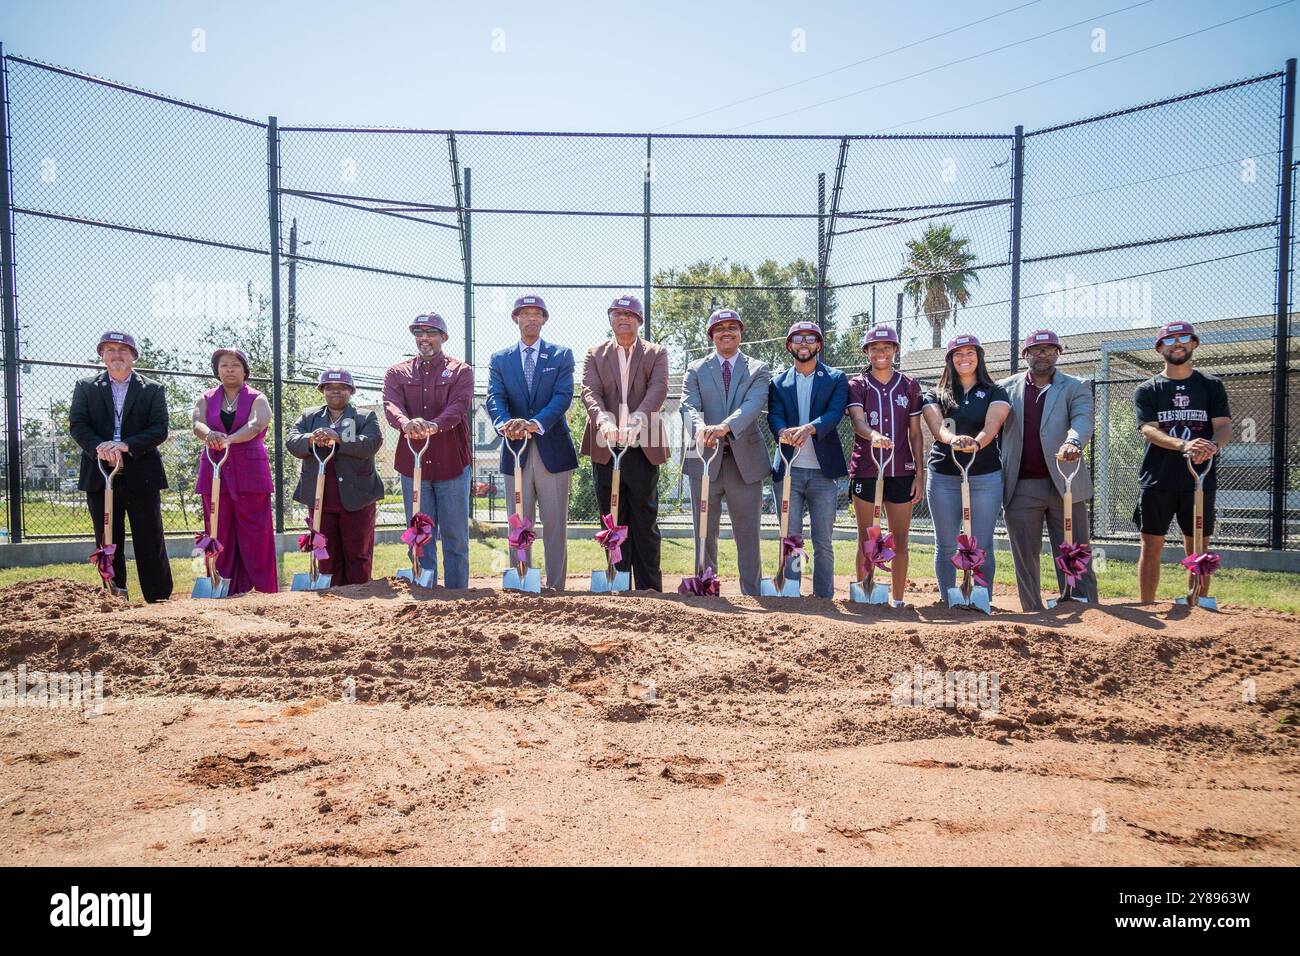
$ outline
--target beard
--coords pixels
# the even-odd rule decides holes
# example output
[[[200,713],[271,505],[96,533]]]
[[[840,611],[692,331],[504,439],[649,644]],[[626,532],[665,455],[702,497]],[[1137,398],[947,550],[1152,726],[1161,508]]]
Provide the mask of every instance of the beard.
[[[1170,354],[1165,356],[1166,360],[1170,365],[1179,366],[1188,362],[1191,358],[1191,352],[1184,352],[1180,355],[1176,355]]]

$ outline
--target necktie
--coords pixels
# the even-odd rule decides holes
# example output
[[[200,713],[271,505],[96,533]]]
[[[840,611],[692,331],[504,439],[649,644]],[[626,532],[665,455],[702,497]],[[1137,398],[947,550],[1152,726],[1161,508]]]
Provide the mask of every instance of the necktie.
[[[535,348],[531,346],[525,348],[524,372],[527,390],[531,392],[533,384],[533,379],[535,372],[535,360],[534,356]]]
[[[732,376],[730,363],[724,361],[722,364],[722,377],[724,388],[724,396],[729,397],[729,392]]]

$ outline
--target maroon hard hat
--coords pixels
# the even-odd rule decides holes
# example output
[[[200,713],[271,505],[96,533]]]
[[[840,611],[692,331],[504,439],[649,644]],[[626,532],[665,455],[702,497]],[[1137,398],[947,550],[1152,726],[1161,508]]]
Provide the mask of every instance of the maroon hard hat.
[[[615,311],[625,311],[635,314],[640,321],[644,322],[643,308],[639,299],[633,296],[622,296],[614,300],[607,311],[607,315]]]
[[[793,323],[789,328],[786,339],[787,343],[796,333],[811,333],[817,335],[819,340],[825,341],[821,328],[816,322],[804,320]]]
[[[322,370],[317,389],[323,392],[324,388],[327,384],[341,384],[347,387],[354,393],[356,390],[352,377],[347,370],[339,368]]]
[[[982,353],[983,349],[978,337],[971,335],[958,335],[948,342],[946,352],[946,357],[950,355],[957,349],[965,347],[972,346]]]
[[[901,348],[896,330],[888,324],[882,323],[873,327],[864,334],[861,345],[861,351],[866,352],[872,343],[879,342],[892,343],[897,347]]]
[[[445,320],[439,315],[435,313],[429,313],[416,316],[409,325],[409,330],[413,333],[419,330],[429,330],[438,331],[445,335],[450,335]]]
[[[1185,334],[1190,335],[1199,343],[1199,337],[1191,323],[1179,321],[1175,322],[1167,323],[1160,328],[1156,338],[1156,347],[1158,348],[1162,339],[1168,336]]]
[[[119,344],[124,345],[130,349],[136,359],[140,358],[136,341],[131,334],[117,331],[105,331],[101,337],[96,347],[97,354],[102,354],[102,347],[107,344]]]
[[[516,299],[511,315],[513,319],[521,309],[532,307],[538,308],[542,311],[544,318],[549,319],[549,313],[542,297],[535,295],[526,295]]]
[[[243,367],[246,380],[251,374],[250,367],[246,353],[242,350],[229,348],[219,348],[212,353],[211,362],[212,371],[214,376],[218,376],[218,366],[220,358],[225,355],[231,355],[238,359]]]
[[[1021,352],[1022,357],[1030,348],[1041,345],[1054,345],[1058,350],[1063,351],[1063,347],[1057,334],[1051,330],[1041,329],[1029,333],[1023,341]]]
[[[739,323],[743,332],[744,324],[738,312],[732,309],[722,308],[714,311],[708,318],[706,330],[708,336],[711,340],[715,326],[724,321],[735,321]]]

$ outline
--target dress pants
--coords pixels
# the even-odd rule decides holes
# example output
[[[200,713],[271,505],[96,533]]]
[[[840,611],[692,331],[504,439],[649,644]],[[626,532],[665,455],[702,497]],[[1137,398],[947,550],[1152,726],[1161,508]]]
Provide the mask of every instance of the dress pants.
[[[330,557],[319,562],[319,572],[332,575],[331,586],[369,583],[372,577],[373,549],[377,506],[373,503],[353,513],[343,509],[336,511],[322,510],[319,527],[326,540],[326,548]]]
[[[659,468],[649,462],[641,448],[631,447],[622,456],[620,475],[620,505],[617,523],[628,527],[628,536],[622,547],[622,560],[614,566],[620,571],[630,571],[633,590],[663,591],[660,565],[661,539],[657,522]],[[613,462],[602,464],[593,462],[594,487],[601,515],[609,513],[613,468]]]
[[[1040,577],[1040,562],[1043,525],[1046,521],[1053,560],[1063,539],[1064,501],[1050,479],[1020,479],[1004,512],[1021,606],[1026,611],[1043,610]],[[1087,544],[1089,540],[1088,500],[1073,500],[1073,538],[1076,543]],[[1094,604],[1098,602],[1097,584],[1094,570],[1090,564],[1085,574],[1072,590]],[[1065,593],[1065,576],[1056,569],[1058,593]]]
[[[737,562],[742,594],[759,597],[761,570],[759,547],[759,531],[763,494],[763,483],[761,479],[752,483],[745,482],[732,455],[725,451],[720,455],[721,467],[718,478],[710,481],[708,526],[705,542],[705,566],[716,570],[722,500],[726,500],[737,552]],[[699,537],[699,505],[702,481],[700,477],[691,476],[692,517],[697,542]]]
[[[120,589],[127,586],[125,546],[126,521],[130,523],[135,562],[143,596],[148,603],[169,599],[173,591],[173,578],[164,540],[160,490],[132,492],[115,485],[114,492],[113,536],[116,549],[114,557],[114,582]],[[94,524],[96,548],[102,546],[103,528],[104,490],[87,492],[88,505]]]
[[[536,448],[530,450],[522,469],[522,504],[525,517],[536,522],[536,512],[540,511],[545,559],[545,587],[562,591],[566,587],[567,563],[567,522],[572,470],[555,473],[548,471]],[[514,491],[514,467],[507,471],[505,479],[508,515],[513,513]],[[530,547],[529,552],[530,567],[532,558]]]
[[[216,537],[224,548],[215,563],[218,575],[230,580],[229,595],[233,596],[253,590],[269,593],[278,592],[278,571],[270,493],[245,493],[230,495],[222,490]],[[210,531],[211,494],[202,495],[205,525]]]

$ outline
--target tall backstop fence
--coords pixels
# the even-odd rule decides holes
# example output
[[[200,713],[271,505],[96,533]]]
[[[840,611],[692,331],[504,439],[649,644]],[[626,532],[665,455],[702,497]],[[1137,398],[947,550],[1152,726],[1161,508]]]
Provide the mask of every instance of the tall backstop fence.
[[[208,358],[216,346],[242,347],[276,414],[271,431],[277,528],[300,528],[304,516],[292,498],[298,463],[283,452],[283,436],[318,397],[314,384],[323,367],[346,366],[358,383],[357,405],[378,408],[385,369],[411,354],[410,318],[436,310],[454,330],[446,350],[475,366],[473,509],[480,521],[504,520],[498,438],[482,405],[490,354],[516,341],[510,305],[526,292],[544,295],[551,315],[542,338],[572,348],[577,358],[610,335],[605,309],[618,294],[636,293],[647,305],[646,337],[668,347],[673,363],[666,417],[678,448],[660,478],[662,520],[690,522],[681,473],[684,432],[678,410],[685,365],[709,353],[703,319],[724,304],[745,318],[745,352],[784,368],[786,327],[803,318],[823,324],[826,361],[853,374],[862,370],[861,333],[874,322],[894,322],[903,343],[902,370],[933,382],[942,366],[942,343],[959,329],[982,337],[995,378],[1023,372],[1016,344],[1025,332],[1047,325],[1064,337],[1063,370],[1092,380],[1097,424],[1087,457],[1097,482],[1092,531],[1099,540],[1131,539],[1142,443],[1134,418],[1132,390],[1159,369],[1154,330],[1168,320],[1193,320],[1201,333],[1197,365],[1228,383],[1237,436],[1220,461],[1219,542],[1282,550],[1300,544],[1300,411],[1293,386],[1300,366],[1292,309],[1295,60],[1283,70],[1056,126],[985,134],[794,136],[508,132],[295,125],[243,117],[0,51],[4,442],[0,444],[0,539],[90,538],[93,521],[75,487],[79,452],[67,429],[74,380],[96,373],[95,341],[105,328],[132,331],[142,346],[137,368],[165,384],[173,428],[163,448],[170,484],[163,506],[169,532],[194,532],[203,516],[192,491],[200,445],[190,430],[192,408],[213,383]],[[391,456],[397,433],[388,428],[379,466],[390,493],[380,508],[380,525],[405,523]],[[589,463],[575,473],[570,520],[597,519]],[[569,420],[577,440],[586,415],[576,398]]]

